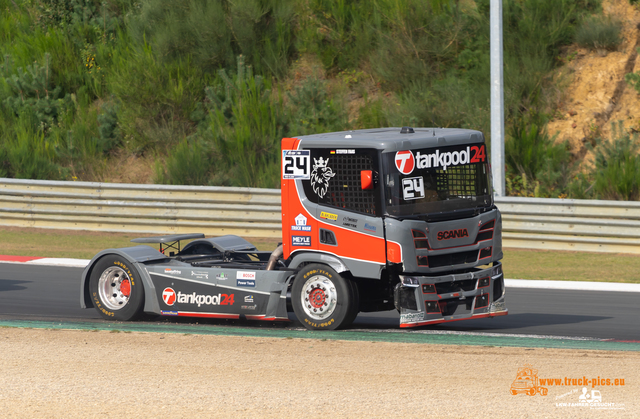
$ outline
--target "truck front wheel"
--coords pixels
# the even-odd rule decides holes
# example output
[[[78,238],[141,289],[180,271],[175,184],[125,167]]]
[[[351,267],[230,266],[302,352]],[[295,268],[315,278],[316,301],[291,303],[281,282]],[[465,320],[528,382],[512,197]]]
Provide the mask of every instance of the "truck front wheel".
[[[132,320],[139,316],[143,305],[144,297],[143,285],[136,269],[130,262],[123,258],[115,255],[107,255],[98,260],[92,270],[90,277],[90,291],[93,304],[101,316],[106,319],[127,321]]]
[[[342,277],[332,269],[324,265],[316,264],[310,264],[301,269],[294,281],[292,289],[292,303],[295,314],[305,327],[312,330],[317,330],[321,329],[332,330],[348,326],[356,317],[358,310],[357,286],[349,283],[350,280]]]

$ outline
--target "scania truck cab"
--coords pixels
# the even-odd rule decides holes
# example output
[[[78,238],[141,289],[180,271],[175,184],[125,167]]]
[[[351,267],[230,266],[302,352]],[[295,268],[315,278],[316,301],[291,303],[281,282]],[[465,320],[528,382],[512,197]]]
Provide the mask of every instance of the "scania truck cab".
[[[290,290],[291,300],[295,313],[308,328],[317,329],[345,327],[361,312],[397,309],[400,314],[400,327],[409,327],[507,314],[502,267],[501,214],[494,204],[491,180],[484,137],[479,131],[465,129],[417,128],[404,127],[350,131],[282,139],[282,219],[283,257],[289,269],[298,269]]]

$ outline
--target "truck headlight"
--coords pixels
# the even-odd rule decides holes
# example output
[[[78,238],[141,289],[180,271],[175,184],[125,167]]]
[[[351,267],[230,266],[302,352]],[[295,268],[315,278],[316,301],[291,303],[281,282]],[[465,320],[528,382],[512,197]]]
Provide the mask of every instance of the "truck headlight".
[[[417,277],[413,277],[400,275],[400,279],[403,286],[410,287],[419,287],[419,281]]]

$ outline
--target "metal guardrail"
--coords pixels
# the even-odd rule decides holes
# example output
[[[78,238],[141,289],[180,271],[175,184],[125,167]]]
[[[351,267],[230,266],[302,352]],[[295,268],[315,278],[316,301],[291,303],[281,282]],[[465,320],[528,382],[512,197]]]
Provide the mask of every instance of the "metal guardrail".
[[[185,186],[116,184],[105,183],[44,181],[0,178],[0,225],[7,226],[153,234],[203,233],[208,236],[235,234],[245,236],[277,238],[281,236],[280,190],[274,189]],[[504,197],[495,200],[503,215],[503,233],[504,247],[535,249],[630,253],[640,253],[640,202],[551,199]]]
[[[280,191],[267,189],[191,186],[145,185],[78,182],[43,181],[0,178],[0,225],[9,226],[155,234],[203,233],[208,236],[231,234],[262,237],[281,237]]]

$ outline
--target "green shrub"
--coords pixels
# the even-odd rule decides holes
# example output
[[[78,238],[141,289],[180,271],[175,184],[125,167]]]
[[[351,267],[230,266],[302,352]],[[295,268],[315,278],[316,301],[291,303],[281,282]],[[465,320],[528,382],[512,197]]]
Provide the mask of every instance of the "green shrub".
[[[289,129],[290,135],[303,135],[324,132],[337,131],[345,129],[347,124],[345,113],[341,108],[338,103],[330,98],[327,89],[327,83],[317,77],[313,76],[308,78],[304,81],[291,92],[287,92],[288,100],[287,112],[291,118]]]
[[[3,105],[18,115],[30,109],[35,116],[35,124],[46,131],[56,122],[58,116],[69,104],[69,98],[61,98],[61,88],[50,83],[52,71],[50,64],[50,54],[45,53],[42,66],[35,63],[25,68],[20,67],[13,73],[11,56],[6,55],[0,74],[9,89],[9,95],[3,100]]]
[[[283,135],[285,119],[282,102],[278,95],[271,91],[271,82],[259,76],[254,76],[250,67],[245,67],[240,56],[236,75],[229,77],[224,70],[220,70],[220,82],[206,89],[208,112],[208,126],[204,135],[212,139],[215,147],[215,162],[218,173],[214,181],[217,184],[229,184],[239,186],[266,187],[279,187],[280,159],[280,141]]]
[[[597,141],[595,164],[592,173],[594,181],[594,193],[600,199],[625,200],[638,200],[640,196],[640,143],[638,135],[625,132],[623,124],[621,120],[617,126],[612,123],[612,135],[613,141],[609,142],[601,139]]]
[[[617,20],[600,16],[593,16],[584,20],[578,28],[575,37],[576,41],[580,46],[591,49],[596,49],[615,50],[622,40],[621,35],[622,23]]]
[[[34,121],[37,117],[31,109],[25,109],[18,121],[13,135],[4,141],[4,145],[6,149],[5,154],[9,168],[4,170],[9,177],[28,179],[66,179],[67,171],[55,163],[56,159],[56,151],[53,145],[45,139],[43,129],[34,129]]]
[[[510,127],[505,145],[505,161],[507,168],[507,187],[509,194],[516,195],[547,197],[557,197],[566,193],[572,169],[569,147],[567,142],[555,144],[554,139],[549,137],[545,130],[539,127],[545,122],[538,120],[526,120],[522,119],[514,122]]]
[[[209,149],[200,143],[196,137],[189,139],[185,139],[176,146],[165,160],[164,165],[156,162],[155,171],[155,183],[179,185],[208,185],[213,167]]]
[[[261,73],[268,73],[278,76],[284,75],[289,60],[293,52],[293,10],[289,3],[276,0],[245,0],[229,2],[200,0],[190,0],[182,2],[167,0],[143,0],[139,15],[131,16],[128,26],[138,43],[149,42],[162,62],[190,58],[193,64],[212,74],[219,68],[233,68],[236,55],[243,54],[251,65]]]

